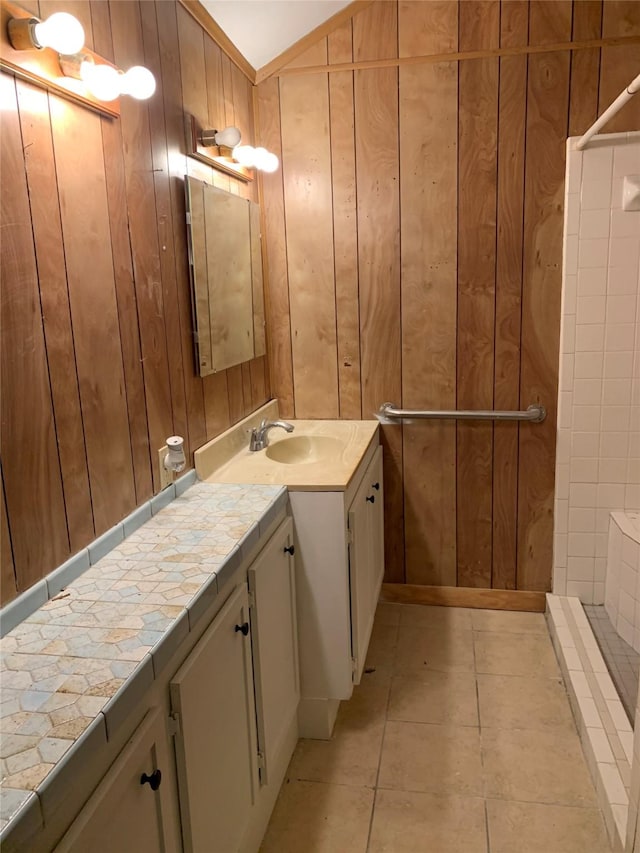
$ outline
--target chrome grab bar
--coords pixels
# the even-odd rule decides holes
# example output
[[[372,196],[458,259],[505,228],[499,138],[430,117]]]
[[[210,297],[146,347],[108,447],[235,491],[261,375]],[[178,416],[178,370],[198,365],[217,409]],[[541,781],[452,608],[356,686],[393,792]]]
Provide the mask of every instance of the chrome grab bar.
[[[518,421],[526,421],[534,423],[540,423],[546,418],[545,406],[532,404],[525,411],[457,410],[413,410],[396,408],[392,402],[385,402],[380,408],[378,415],[381,420],[390,419],[444,419],[469,420]]]

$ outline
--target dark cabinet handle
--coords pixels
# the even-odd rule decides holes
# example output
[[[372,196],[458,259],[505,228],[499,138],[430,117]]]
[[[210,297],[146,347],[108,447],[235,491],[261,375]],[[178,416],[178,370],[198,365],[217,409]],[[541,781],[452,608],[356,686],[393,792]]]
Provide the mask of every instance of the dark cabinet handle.
[[[372,488],[376,489],[374,490],[379,490],[380,488],[380,484],[381,483],[377,482],[373,484],[372,483]]]
[[[366,501],[370,502],[373,504],[375,501],[375,496],[371,495],[373,496],[368,496],[366,497]]]
[[[247,636],[249,632],[249,624],[250,623],[246,622],[241,625],[236,625],[235,628],[235,632],[240,632],[245,636]]]
[[[295,551],[295,547],[293,545],[284,547],[284,552],[290,554],[290,555],[294,555]]]
[[[156,769],[152,774],[148,775],[145,773],[141,774],[140,783],[142,785],[148,783],[153,791],[157,791],[161,785],[162,775],[160,769]]]

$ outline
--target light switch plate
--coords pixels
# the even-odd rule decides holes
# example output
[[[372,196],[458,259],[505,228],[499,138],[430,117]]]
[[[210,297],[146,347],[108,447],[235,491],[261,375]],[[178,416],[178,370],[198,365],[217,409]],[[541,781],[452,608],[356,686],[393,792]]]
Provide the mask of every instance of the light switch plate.
[[[174,473],[166,468],[164,464],[164,460],[168,452],[168,448],[166,445],[158,450],[158,455],[160,479],[160,488],[163,489],[172,484],[174,477]]]

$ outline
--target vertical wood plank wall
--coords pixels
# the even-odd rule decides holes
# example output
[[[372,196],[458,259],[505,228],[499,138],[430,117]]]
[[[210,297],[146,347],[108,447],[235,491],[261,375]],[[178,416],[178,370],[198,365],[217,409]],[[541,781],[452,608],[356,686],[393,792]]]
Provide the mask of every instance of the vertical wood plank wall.
[[[532,47],[640,34],[640,3],[615,0],[432,0],[378,0],[258,87],[258,130],[264,144],[282,155],[282,170],[263,179],[269,277],[270,360],[274,395],[280,398],[284,417],[369,417],[387,399],[407,407],[518,409],[540,401],[549,413],[543,425],[425,422],[384,428],[386,495],[386,581],[546,591],[550,588],[565,147],[566,136],[581,134],[638,72],[639,44],[526,53]],[[622,110],[606,131],[640,130],[640,98]],[[518,55],[464,58],[464,52],[524,48]],[[369,66],[331,70],[331,65],[369,61]],[[446,53],[459,53],[451,62],[441,59]]]
[[[159,490],[157,452],[169,434],[183,434],[191,451],[269,399],[266,358],[260,358],[203,380],[194,374],[183,183],[187,170],[223,188],[257,200],[257,189],[185,158],[184,110],[212,128],[237,123],[247,144],[254,143],[252,85],[186,11],[174,1],[34,0],[26,5],[36,15],[67,9],[82,20],[90,47],[122,67],[145,63],[157,77],[157,94],[146,103],[122,98],[120,120],[105,118],[2,73],[2,245],[1,509],[2,603],[32,585]]]

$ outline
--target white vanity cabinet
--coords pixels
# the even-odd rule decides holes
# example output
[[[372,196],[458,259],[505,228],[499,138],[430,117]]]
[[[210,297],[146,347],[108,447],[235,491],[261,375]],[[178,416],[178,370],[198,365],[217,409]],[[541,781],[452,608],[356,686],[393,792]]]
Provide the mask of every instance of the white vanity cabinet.
[[[298,491],[290,487],[289,496],[295,521],[296,543],[296,568],[300,657],[301,697],[299,717],[301,737],[330,738],[340,701],[349,699],[362,674],[384,570],[382,449],[376,440],[369,448],[345,491]]]
[[[177,853],[181,848],[178,809],[175,793],[174,760],[170,747],[163,712],[157,709],[148,713],[65,835],[55,849],[56,853],[114,853]]]
[[[178,729],[175,740],[184,848],[187,853],[230,853],[257,850],[297,738],[297,710],[299,697],[292,523],[290,519],[282,523],[248,569],[248,584],[238,585],[170,683],[171,705]]]

